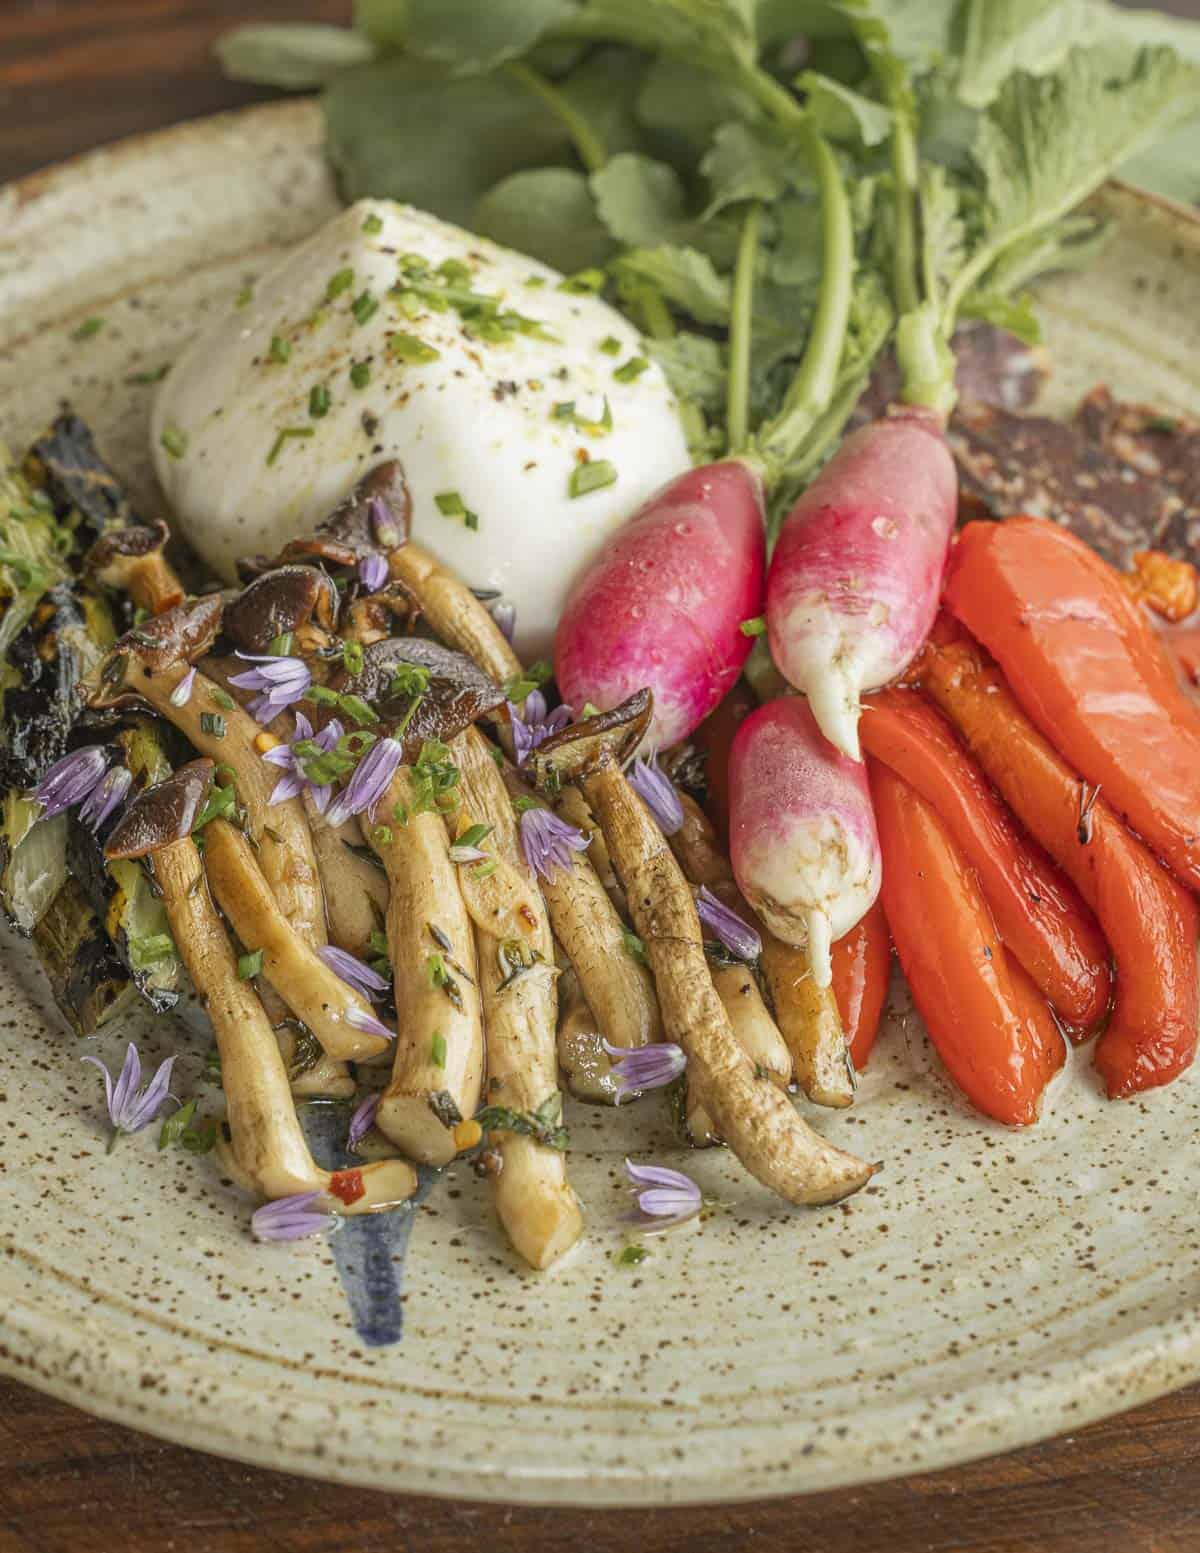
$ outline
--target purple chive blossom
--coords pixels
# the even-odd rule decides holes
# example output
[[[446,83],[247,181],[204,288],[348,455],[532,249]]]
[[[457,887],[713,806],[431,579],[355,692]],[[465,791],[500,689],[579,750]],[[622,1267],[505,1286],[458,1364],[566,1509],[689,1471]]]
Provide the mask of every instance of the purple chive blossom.
[[[701,922],[731,954],[740,959],[750,961],[758,959],[762,951],[762,942],[758,932],[718,899],[707,887],[702,886],[696,898],[697,911]]]
[[[498,601],[491,606],[491,614],[498,628],[507,641],[511,644],[515,635],[516,607],[512,602]]]
[[[317,953],[329,969],[340,979],[368,1000],[378,1000],[387,990],[389,983],[369,966],[352,954],[332,945],[323,945],[318,948]]]
[[[108,763],[107,753],[102,746],[86,746],[62,757],[47,770],[35,789],[35,798],[42,806],[42,818],[50,818],[85,800],[103,779]]]
[[[105,822],[124,802],[133,784],[133,774],[123,766],[114,766],[105,775],[101,781],[92,791],[79,809],[79,820],[98,832]]]
[[[561,706],[548,714],[545,696],[538,689],[529,692],[521,708],[508,702],[515,751],[518,765],[523,765],[530,753],[571,721],[572,713],[570,706]]]
[[[362,1101],[351,1116],[347,1140],[347,1149],[354,1151],[373,1127],[381,1098],[379,1094],[372,1094]]]
[[[251,1215],[251,1231],[258,1241],[289,1241],[308,1237],[325,1232],[333,1227],[335,1220],[331,1214],[319,1210],[313,1211],[310,1206],[322,1196],[318,1190],[292,1195],[264,1204]]]
[[[370,500],[368,509],[372,533],[377,543],[385,550],[391,550],[399,547],[404,541],[403,530],[396,520],[389,505],[380,497],[375,497]]]
[[[170,694],[169,699],[171,705],[177,708],[185,706],[189,701],[192,693],[197,672],[196,667],[191,666]]]
[[[667,836],[673,835],[682,827],[684,818],[681,802],[674,786],[658,765],[656,757],[648,761],[641,759],[635,761],[628,774],[629,782],[646,804],[663,834]]]
[[[332,750],[344,734],[342,724],[335,718],[314,737],[311,723],[303,712],[295,712],[295,736],[291,743],[274,746],[261,756],[264,761],[280,768],[283,773],[272,792],[268,805],[273,805],[294,797],[306,789],[311,793],[319,812],[324,813],[330,801],[331,790],[329,786],[316,786],[306,778],[294,748],[295,743],[311,739],[325,752]]]
[[[352,1007],[345,1016],[346,1022],[354,1029],[390,1041],[396,1039],[396,1033],[371,1012]]]
[[[373,809],[384,796],[403,758],[403,745],[391,738],[384,738],[377,741],[361,759],[343,791],[334,799],[326,814],[328,825],[337,827],[353,816]]]
[[[616,1099],[618,1104],[625,1096],[649,1089],[669,1085],[683,1073],[688,1062],[681,1047],[671,1042],[654,1043],[635,1049],[617,1047],[604,1040],[603,1045],[608,1055],[614,1059],[611,1071],[619,1083]]]
[[[358,577],[364,591],[368,594],[376,593],[384,587],[389,577],[389,569],[387,559],[379,552],[373,552],[360,559],[358,570]]]
[[[635,1220],[645,1229],[665,1229],[687,1221],[698,1214],[703,1204],[702,1194],[698,1185],[687,1175],[664,1167],[635,1165],[627,1158],[625,1162],[626,1171],[634,1186],[634,1194],[639,1212]]]
[[[306,664],[299,658],[266,654],[249,654],[237,651],[236,656],[244,661],[256,663],[258,667],[230,678],[229,683],[239,688],[261,692],[248,706],[252,714],[260,723],[269,722],[280,712],[300,699],[311,686],[311,674]]]
[[[562,820],[550,810],[540,807],[531,807],[521,814],[519,824],[522,849],[528,866],[541,877],[551,879],[556,869],[568,870],[573,866],[572,851],[585,851],[588,843],[581,831]]]
[[[113,1130],[109,1144],[110,1152],[120,1134],[136,1133],[153,1122],[169,1095],[169,1085],[175,1060],[173,1056],[163,1061],[145,1088],[140,1087],[142,1074],[140,1057],[135,1044],[130,1041],[120,1074],[114,1081],[106,1065],[98,1058],[86,1055],[81,1061],[98,1067],[104,1076],[107,1109]]]

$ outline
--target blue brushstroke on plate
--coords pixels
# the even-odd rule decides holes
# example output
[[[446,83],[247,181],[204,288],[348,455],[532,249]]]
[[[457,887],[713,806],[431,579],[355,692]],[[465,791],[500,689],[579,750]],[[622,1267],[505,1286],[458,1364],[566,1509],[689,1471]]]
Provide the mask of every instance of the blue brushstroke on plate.
[[[403,1333],[403,1282],[407,1251],[418,1205],[428,1196],[441,1172],[422,1166],[417,1191],[409,1203],[390,1212],[343,1218],[329,1242],[358,1337],[369,1347],[381,1347],[399,1342]],[[345,1144],[352,1107],[336,1104],[312,1104],[301,1108],[305,1133],[315,1159],[325,1168],[335,1170],[362,1165],[363,1159],[348,1152]]]

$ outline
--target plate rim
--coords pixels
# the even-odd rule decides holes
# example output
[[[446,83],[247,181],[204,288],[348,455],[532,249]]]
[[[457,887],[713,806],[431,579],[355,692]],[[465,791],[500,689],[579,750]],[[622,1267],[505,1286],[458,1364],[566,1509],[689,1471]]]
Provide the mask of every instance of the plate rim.
[[[428,1461],[355,1464],[266,1439],[239,1439],[227,1423],[250,1388],[233,1372],[209,1371],[213,1392],[198,1425],[194,1402],[181,1409],[157,1400],[158,1392],[132,1396],[115,1384],[100,1395],[91,1389],[97,1377],[77,1362],[86,1342],[72,1316],[13,1297],[0,1324],[0,1373],[91,1414],[178,1444],[261,1467],[356,1486],[458,1500],[588,1508],[751,1502],[939,1470],[1011,1451],[1141,1404],[1200,1379],[1200,1300],[1089,1351],[1088,1367],[1067,1384],[1056,1376],[1073,1363],[1063,1359],[1024,1381],[1026,1405],[1003,1405],[1010,1383],[982,1382],[956,1396],[980,1396],[981,1406],[971,1433],[942,1440],[922,1439],[911,1462],[862,1461],[839,1473],[836,1461],[821,1455],[819,1472],[799,1459],[771,1485],[738,1489],[736,1466],[714,1494],[710,1473],[673,1479],[671,1493],[662,1492],[667,1479],[629,1476],[581,1465],[576,1479],[551,1470],[514,1476],[511,1467],[468,1485]],[[227,110],[119,139],[23,175],[0,189],[0,210],[18,209],[77,185],[83,194],[96,171],[119,160],[160,154],[166,148],[207,139],[234,125],[259,124],[277,133],[290,125],[312,127],[318,99],[306,94]],[[1105,191],[1167,218],[1200,253],[1200,210],[1112,179]],[[124,1358],[134,1374],[137,1356],[125,1335],[108,1333],[105,1344],[110,1378],[118,1378],[113,1359]],[[178,1357],[189,1366],[203,1361],[203,1342],[183,1336],[187,1350]],[[1025,1415],[1042,1411],[1032,1433]],[[403,1386],[390,1393],[401,1402]]]

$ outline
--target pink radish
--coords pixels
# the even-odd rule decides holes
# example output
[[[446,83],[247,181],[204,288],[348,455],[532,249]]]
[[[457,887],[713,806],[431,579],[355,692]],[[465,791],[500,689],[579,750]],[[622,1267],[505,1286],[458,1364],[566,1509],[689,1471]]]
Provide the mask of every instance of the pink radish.
[[[830,945],[856,925],[877,899],[881,882],[880,852],[865,766],[842,755],[823,736],[805,699],[786,696],[760,707],[741,724],[731,747],[729,765],[731,862],[741,892],[774,934],[789,943],[807,946],[816,985],[826,987],[831,981]]]
[[[740,626],[762,612],[765,568],[763,481],[748,463],[731,460],[696,468],[670,482],[643,505],[573,585],[555,639],[555,674],[560,693],[577,711],[587,702],[608,711],[645,686],[653,689],[654,715],[646,741],[649,748],[666,747],[686,737],[719,703],[735,683],[753,643]]]
[[[819,726],[830,742],[856,762],[861,757],[857,728],[860,692],[886,684],[909,665],[932,625],[956,515],[958,479],[939,416],[931,411],[907,407],[857,430],[845,442],[785,518],[771,562],[767,591],[767,618],[772,656],[787,680],[808,697]]]

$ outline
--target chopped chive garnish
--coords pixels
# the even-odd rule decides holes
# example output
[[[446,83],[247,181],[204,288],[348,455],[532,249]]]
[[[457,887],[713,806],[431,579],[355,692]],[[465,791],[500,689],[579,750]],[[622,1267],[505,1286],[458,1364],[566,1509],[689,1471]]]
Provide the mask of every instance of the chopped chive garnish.
[[[437,273],[443,277],[448,284],[469,284],[472,279],[472,271],[466,263],[450,257],[437,266]]]
[[[393,840],[393,833],[390,827],[380,824],[373,827],[371,831],[371,839],[374,845],[379,846],[389,845]]]
[[[613,429],[613,415],[606,395],[603,402],[603,410],[599,420],[589,420],[579,414],[575,401],[561,402],[553,405],[552,414],[553,419],[569,422],[587,435],[598,436],[606,435]]]
[[[649,1255],[648,1250],[643,1246],[635,1244],[628,1244],[614,1258],[615,1264],[620,1267],[632,1267],[640,1265]]]
[[[315,434],[315,429],[311,427],[289,427],[280,430],[266,458],[266,464],[270,466],[274,465],[288,442],[292,440],[312,438]]]
[[[369,291],[364,291],[357,296],[352,305],[351,310],[359,326],[365,325],[379,309],[379,302]]]
[[[740,623],[739,629],[742,635],[751,638],[762,636],[768,628],[764,617],[760,616],[745,620]]]
[[[294,643],[294,633],[290,631],[285,631],[273,637],[267,648],[269,654],[277,656],[290,656]]]
[[[325,686],[312,684],[306,693],[305,698],[318,704],[327,705],[336,705],[339,699],[338,693]]]
[[[314,418],[322,418],[327,415],[331,404],[331,398],[328,388],[323,384],[317,384],[311,389],[308,404],[309,415]]]
[[[181,460],[185,455],[188,447],[188,438],[186,433],[173,423],[168,423],[161,432],[160,444],[170,457]]]
[[[226,734],[226,722],[224,717],[219,713],[202,712],[199,720],[201,732],[218,739],[223,739]]]
[[[269,350],[270,359],[280,363],[286,363],[290,359],[292,350],[291,343],[279,335],[274,335],[271,340]]]
[[[457,838],[456,845],[466,847],[477,847],[491,832],[493,828],[490,824],[479,823],[471,826]]]
[[[622,940],[626,953],[636,960],[642,963],[646,963],[646,953],[644,941],[636,934],[630,930],[623,930],[622,935]]]
[[[610,335],[600,342],[599,349],[606,354],[614,356],[620,354],[621,348],[621,342],[615,337]]]
[[[391,354],[400,360],[412,363],[428,363],[440,358],[440,351],[413,335],[405,333],[396,333],[389,338],[388,349]]]
[[[219,707],[227,711],[234,710],[235,704],[233,698],[223,689],[215,685],[210,688],[210,699]]]
[[[444,1069],[446,1064],[447,1046],[444,1036],[436,1031],[431,1038],[431,1054],[432,1064],[439,1069]]]
[[[422,299],[418,293],[410,289],[390,291],[389,295],[396,303],[405,316],[411,319],[419,315],[423,307]]]
[[[128,376],[125,380],[127,384],[148,385],[155,384],[163,380],[170,369],[170,363],[166,363],[156,368],[137,372]]]
[[[238,979],[245,981],[250,980],[262,973],[264,959],[264,953],[261,949],[244,955],[238,957],[237,966]]]
[[[174,942],[170,935],[162,933],[142,937],[131,940],[129,944],[130,957],[135,968],[143,969],[175,954]]]
[[[459,517],[464,515],[467,509],[458,491],[443,491],[435,494],[435,502],[441,515]]]
[[[325,295],[327,300],[333,300],[351,287],[354,279],[354,270],[349,267],[344,267],[333,274],[327,283]]]
[[[365,218],[361,230],[368,235],[377,235],[383,230],[383,221],[377,214],[371,213]]]
[[[379,716],[369,704],[359,696],[351,694],[341,694],[338,699],[339,706],[360,728],[380,722]]]
[[[578,498],[592,492],[615,484],[617,479],[617,470],[609,460],[593,460],[576,466],[572,471],[568,483],[568,494],[570,498]]]
[[[634,356],[614,370],[613,376],[615,380],[624,383],[632,382],[648,369],[650,363],[646,358],[639,356]]]
[[[573,421],[575,416],[575,401],[570,401],[556,403],[552,409],[552,417],[559,420]]]
[[[534,289],[542,288],[546,285],[546,281],[545,277],[535,274],[527,277],[524,284],[527,288]]]
[[[605,284],[605,275],[602,270],[595,268],[587,268],[565,278],[559,283],[558,290],[573,294],[595,294],[601,291]]]
[[[77,328],[72,331],[71,338],[78,343],[94,337],[101,332],[105,325],[105,319],[101,317],[90,317],[79,324]]]
[[[405,274],[414,276],[426,273],[429,269],[429,263],[422,255],[410,252],[399,256],[398,265]]]
[[[254,288],[252,284],[246,283],[239,291],[236,296],[234,305],[239,309],[245,308],[253,300],[254,292]]]
[[[350,381],[353,387],[358,390],[364,389],[369,385],[371,378],[370,365],[366,362],[357,362],[352,365],[349,374]]]
[[[361,642],[348,640],[343,642],[342,652],[343,664],[348,673],[356,676],[362,673],[364,665],[364,649]]]

